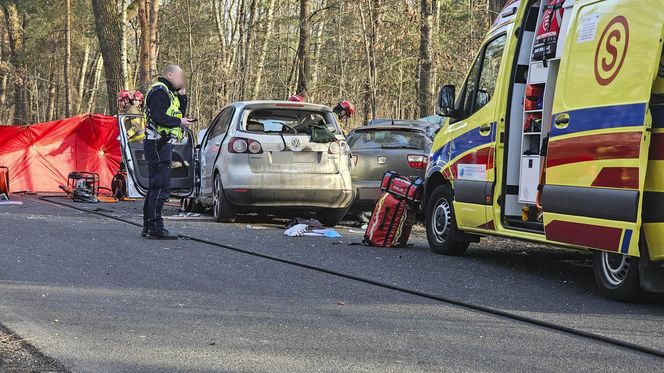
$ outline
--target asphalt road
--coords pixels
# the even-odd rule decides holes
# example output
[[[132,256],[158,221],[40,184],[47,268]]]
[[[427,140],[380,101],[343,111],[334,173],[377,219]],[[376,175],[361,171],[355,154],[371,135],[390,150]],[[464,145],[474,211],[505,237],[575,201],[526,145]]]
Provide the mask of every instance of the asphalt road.
[[[32,341],[33,345],[73,371],[97,372],[114,371],[277,371],[300,372],[323,371],[624,371],[661,372],[664,360],[602,343],[306,269],[187,240],[168,242],[141,239],[137,227],[29,198],[20,206],[0,206],[0,323]],[[664,350],[664,302],[660,297],[643,304],[623,304],[605,300],[595,293],[588,255],[510,241],[490,239],[473,246],[463,258],[442,257],[429,253],[420,231],[411,248],[387,250],[348,245],[361,240],[359,229],[339,228],[344,239],[285,238],[277,223],[250,217],[236,224],[216,224],[208,218],[172,218],[167,222],[173,231],[440,295],[538,318]],[[139,221],[139,203],[77,205]]]

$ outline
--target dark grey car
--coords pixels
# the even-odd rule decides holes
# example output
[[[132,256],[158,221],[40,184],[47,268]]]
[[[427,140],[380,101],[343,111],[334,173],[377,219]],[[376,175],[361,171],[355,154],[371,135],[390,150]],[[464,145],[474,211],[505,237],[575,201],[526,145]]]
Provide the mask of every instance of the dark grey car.
[[[357,192],[355,200],[350,211],[354,213],[364,213],[372,210],[380,195],[380,183],[383,176],[387,171],[394,171],[413,180],[419,177],[423,177],[428,163],[428,159],[434,136],[439,126],[425,121],[409,120],[375,119],[367,125],[352,131],[348,134],[347,141],[351,149],[354,165],[351,173],[353,185]]]

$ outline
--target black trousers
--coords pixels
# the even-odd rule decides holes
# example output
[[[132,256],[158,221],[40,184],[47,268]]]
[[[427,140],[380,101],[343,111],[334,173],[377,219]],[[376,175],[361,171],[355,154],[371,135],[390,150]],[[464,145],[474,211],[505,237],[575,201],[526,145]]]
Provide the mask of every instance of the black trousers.
[[[159,147],[156,140],[150,140],[146,139],[144,142],[144,150],[145,158],[148,164],[149,178],[149,185],[143,208],[143,213],[144,227],[147,227],[149,231],[161,231],[164,227],[163,219],[161,215],[164,204],[168,199],[170,194],[171,172],[172,148],[172,144],[167,143]]]

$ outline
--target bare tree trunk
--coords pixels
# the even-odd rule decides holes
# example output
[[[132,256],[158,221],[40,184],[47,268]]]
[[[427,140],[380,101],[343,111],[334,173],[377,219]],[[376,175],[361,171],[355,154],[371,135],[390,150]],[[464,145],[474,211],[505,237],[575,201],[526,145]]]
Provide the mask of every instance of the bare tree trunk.
[[[432,102],[432,70],[431,35],[433,12],[433,5],[431,0],[421,0],[420,5],[420,40],[419,55],[417,71],[417,98],[420,117],[428,116],[432,112],[431,108]]]
[[[192,25],[191,4],[191,0],[187,0],[187,11],[188,33],[189,59],[189,83],[193,86],[194,82],[193,82],[195,70],[194,65],[194,58],[193,35]]]
[[[71,35],[71,0],[66,0],[66,19],[65,32],[66,38],[65,55],[64,72],[65,106],[65,115],[70,118],[71,115],[71,109],[72,105],[71,94],[71,42],[72,44]]]
[[[263,39],[260,50],[259,60],[257,66],[257,70],[253,88],[251,94],[252,99],[256,99],[260,88],[262,77],[264,71],[269,42],[272,35],[273,27],[273,9],[275,5],[275,0],[269,0],[267,6],[266,25],[265,30],[263,34]]]
[[[84,54],[82,63],[79,75],[79,81],[77,95],[76,108],[75,110],[76,114],[81,114],[81,110],[84,97],[86,80],[88,67],[89,63],[90,49],[90,44],[86,41]]]
[[[381,0],[373,0],[371,4],[371,22],[370,27],[371,31],[370,36],[370,71],[371,79],[370,90],[371,108],[372,118],[377,118],[377,94],[378,84],[377,61],[377,43],[378,33],[381,22],[380,16],[381,4]]]
[[[1,73],[2,73],[2,78],[0,82],[0,109],[2,114],[0,117],[0,123],[6,123],[4,114],[5,112],[4,107],[6,102],[8,77],[10,73],[8,69],[4,69]],[[2,59],[3,64],[8,61],[8,55],[6,37],[7,31],[6,23],[2,22],[0,25],[1,32],[0,35],[0,52]],[[3,19],[4,17],[4,11],[3,13]]]
[[[129,5],[129,0],[121,0],[120,3],[121,8],[120,12],[121,16],[121,20],[120,22],[122,35],[121,38],[121,64],[122,84],[124,88],[129,88],[128,56],[127,31],[128,23],[127,8]]]
[[[323,37],[328,17],[320,17],[322,18],[316,32],[316,43],[314,48],[313,59],[313,63],[311,81],[311,85],[315,90],[317,87],[319,72],[321,54],[321,50],[323,42],[322,37]],[[327,6],[327,0],[321,0],[321,9],[325,9]]]
[[[122,75],[121,46],[121,34],[120,17],[114,2],[110,2],[106,0],[92,0],[96,30],[102,55],[106,81],[107,100],[109,112],[113,115],[117,113],[116,94],[122,87],[123,79]]]
[[[16,124],[28,124],[28,113],[26,89],[27,83],[27,71],[25,67],[25,57],[23,53],[25,38],[24,21],[18,13],[16,5],[13,1],[2,1],[10,50],[10,62],[13,68],[14,92],[14,117],[13,122]]]
[[[160,0],[139,0],[139,20],[141,32],[140,39],[139,72],[138,85],[141,90],[147,89],[157,72],[156,64],[157,54],[157,42],[158,24],[159,6]]]
[[[36,68],[33,75],[37,78],[33,80],[33,86],[32,90],[33,94],[32,101],[34,104],[34,116],[33,123],[37,123],[41,122],[40,98],[39,80],[41,80],[39,72],[38,73]]]
[[[309,21],[311,10],[311,0],[300,0],[300,9],[299,40],[297,54],[298,77],[297,84],[296,93],[307,97],[308,91],[308,81],[310,77],[310,58],[309,54],[310,40],[310,35]]]
[[[93,85],[88,102],[88,107],[87,112],[91,112],[93,111],[96,95],[99,89],[100,81],[102,73],[102,68],[104,64],[103,58],[99,57],[97,60],[96,64],[94,80]]]
[[[49,83],[48,94],[48,109],[47,120],[50,121],[54,120],[55,113],[56,97],[56,93],[57,93],[56,89],[55,76],[54,69],[50,69]]]

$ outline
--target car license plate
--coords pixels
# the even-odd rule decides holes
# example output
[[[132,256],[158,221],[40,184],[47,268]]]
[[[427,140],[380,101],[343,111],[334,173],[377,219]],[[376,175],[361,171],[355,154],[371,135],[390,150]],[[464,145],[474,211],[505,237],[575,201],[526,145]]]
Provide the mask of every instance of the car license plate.
[[[272,157],[272,164],[292,164],[294,161],[294,157],[293,152],[281,151],[283,152],[273,152],[271,153]]]

